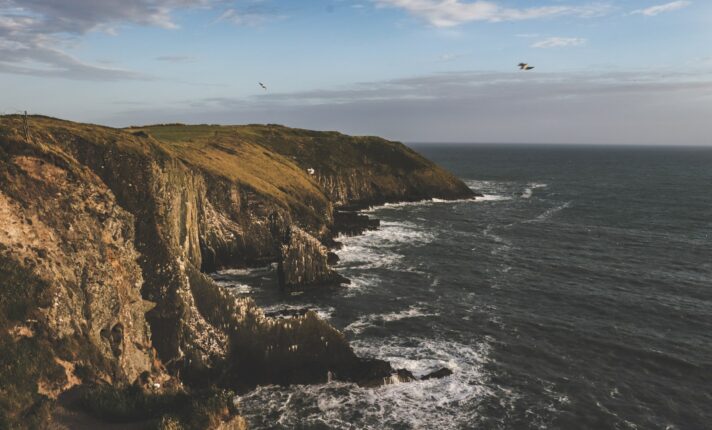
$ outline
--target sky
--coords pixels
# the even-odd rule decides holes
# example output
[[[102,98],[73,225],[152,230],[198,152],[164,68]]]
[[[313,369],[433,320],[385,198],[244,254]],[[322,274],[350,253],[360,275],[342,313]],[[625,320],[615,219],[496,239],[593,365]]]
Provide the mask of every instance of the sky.
[[[712,145],[712,0],[131,0],[0,0],[0,113],[28,112],[113,126],[176,122],[233,124],[268,123],[362,135],[377,135],[407,142],[544,143]],[[531,71],[520,71],[517,66],[521,61],[535,66]]]

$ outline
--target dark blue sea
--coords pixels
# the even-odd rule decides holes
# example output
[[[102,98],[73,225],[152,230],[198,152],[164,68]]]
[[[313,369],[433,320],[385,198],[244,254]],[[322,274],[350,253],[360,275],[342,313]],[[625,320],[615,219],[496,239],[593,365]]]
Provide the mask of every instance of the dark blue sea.
[[[381,228],[356,237],[343,237],[338,270],[353,281],[349,287],[304,292],[299,297],[279,293],[272,268],[225,271],[217,277],[238,294],[249,295],[269,310],[310,307],[343,331],[359,354],[387,360],[420,376],[445,366],[455,373],[447,378],[366,389],[337,381],[321,386],[263,387],[240,398],[240,408],[255,429],[712,429],[712,149],[635,147],[479,145],[432,145],[414,145],[414,148],[456,174],[485,197],[465,201],[392,204],[367,210],[368,214],[382,220]]]

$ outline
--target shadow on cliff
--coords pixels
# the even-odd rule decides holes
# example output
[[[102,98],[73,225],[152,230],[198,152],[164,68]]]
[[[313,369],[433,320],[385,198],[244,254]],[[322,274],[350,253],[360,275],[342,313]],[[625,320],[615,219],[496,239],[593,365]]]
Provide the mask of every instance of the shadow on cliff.
[[[21,422],[30,415],[46,419],[42,406],[78,384],[97,383],[125,387],[179,378],[192,390],[216,385],[242,391],[264,384],[322,383],[332,378],[374,386],[397,374],[386,361],[356,357],[341,333],[312,313],[289,319],[269,319],[250,299],[236,298],[200,272],[277,262],[284,288],[298,288],[341,280],[330,267],[328,249],[322,244],[334,235],[334,207],[360,206],[388,201],[469,197],[473,193],[459,180],[401,144],[376,138],[359,138],[272,126],[219,127],[215,126],[160,126],[121,130],[42,117],[31,117],[26,140],[21,117],[0,116],[0,214],[5,222],[0,227],[0,346],[7,376],[0,387],[0,411],[6,421]]]

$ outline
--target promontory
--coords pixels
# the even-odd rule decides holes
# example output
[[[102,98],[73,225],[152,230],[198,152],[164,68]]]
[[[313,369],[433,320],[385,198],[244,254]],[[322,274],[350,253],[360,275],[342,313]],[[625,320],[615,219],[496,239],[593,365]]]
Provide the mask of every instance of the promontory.
[[[1,116],[0,121],[0,428],[88,428],[99,422],[139,423],[153,428],[244,428],[246,424],[229,396],[266,384],[323,383],[330,377],[365,385],[376,385],[399,372],[384,361],[356,356],[341,333],[311,312],[292,318],[270,318],[249,298],[236,296],[206,275],[221,268],[263,266],[274,262],[283,289],[321,288],[346,282],[330,265],[329,248],[338,229],[338,213],[387,202],[471,198],[474,194],[463,182],[403,144],[374,137],[351,137],[335,132],[317,132],[272,125],[225,126],[172,124],[118,129],[41,117]]]

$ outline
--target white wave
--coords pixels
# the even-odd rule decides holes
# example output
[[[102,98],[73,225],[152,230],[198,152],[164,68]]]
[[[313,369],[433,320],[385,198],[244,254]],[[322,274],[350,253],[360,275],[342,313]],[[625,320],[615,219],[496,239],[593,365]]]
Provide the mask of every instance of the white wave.
[[[364,388],[341,382],[332,382],[322,385],[279,387],[274,386],[262,387],[240,398],[241,414],[247,418],[251,428],[273,428],[276,422],[287,428],[309,428],[314,427],[340,429],[429,428],[464,428],[477,421],[477,404],[494,396],[495,392],[487,386],[489,378],[484,369],[489,352],[488,344],[467,345],[446,340],[404,339],[394,337],[380,340],[371,340],[353,344],[357,353],[391,361],[396,368],[406,368],[419,377],[443,367],[451,369],[455,374],[444,378],[383,386],[375,389]]]
[[[479,196],[463,199],[451,199],[451,200],[436,198],[429,199],[413,202],[387,203],[383,205],[370,207],[362,211],[365,213],[374,213],[383,209],[394,209],[415,206],[430,206],[434,204],[452,204],[467,203],[487,201],[498,201],[511,200],[511,197],[495,194],[483,194],[483,196]]]
[[[503,184],[495,181],[484,180],[470,179],[464,179],[463,182],[471,189],[475,191],[479,191],[497,188]]]
[[[430,206],[434,204],[452,204],[472,202],[476,200],[476,198],[455,199],[447,199],[433,198],[431,199],[426,199],[417,201],[409,202],[386,203],[382,205],[372,206],[361,211],[364,213],[373,213],[385,209],[395,209],[416,206]]]
[[[570,207],[572,203],[571,201],[565,203],[547,210],[535,218],[532,222],[537,221],[545,221],[549,219],[554,215],[559,212],[565,209]]]
[[[489,345],[485,343],[474,345],[466,345],[442,339],[409,338],[404,339],[396,337],[381,339],[366,338],[350,341],[357,355],[377,358],[388,361],[396,368],[403,368],[409,370],[418,378],[441,368],[445,367],[453,371],[457,375],[468,377],[472,380],[479,379],[482,375],[482,365],[486,363],[489,350]]]
[[[515,184],[514,182],[504,181],[476,180],[478,179],[465,179],[464,181],[467,186],[475,192],[479,192],[485,194],[498,194],[506,191],[512,188]]]
[[[443,203],[447,204],[448,203],[452,204],[459,203],[463,203],[472,202],[476,200],[476,198],[456,199],[449,200],[443,199],[434,198],[430,201],[433,203],[441,204]]]
[[[338,252],[340,260],[337,266],[342,266],[357,267],[361,269],[368,269],[384,267],[394,267],[398,261],[402,259],[402,255],[384,250],[362,245],[344,245]]]
[[[343,243],[343,247],[337,252],[340,260],[337,266],[364,269],[380,268],[384,267],[398,270],[398,263],[404,257],[394,249],[404,244],[411,246],[422,246],[433,241],[435,237],[433,233],[424,230],[415,224],[407,222],[396,222],[382,221],[379,230],[369,230],[358,236],[340,236],[336,239]]]
[[[414,318],[433,316],[437,316],[437,313],[429,313],[421,306],[413,305],[406,309],[399,312],[395,312],[384,314],[376,314],[364,315],[345,327],[344,330],[356,334],[360,334],[369,327],[380,325],[384,325],[389,322],[398,321],[405,319]]]
[[[379,229],[365,231],[364,234],[356,236],[346,236],[340,235],[337,239],[346,246],[354,244],[377,244],[386,246],[405,243],[414,245],[418,245],[428,243],[434,239],[434,235],[430,232],[424,230],[419,226],[411,222],[403,222],[381,221]]]
[[[502,195],[490,194],[484,194],[484,195],[480,197],[476,197],[475,201],[478,202],[503,201],[507,201],[512,199],[511,197]]]
[[[346,287],[344,291],[344,297],[353,297],[359,294],[362,294],[379,285],[383,279],[377,275],[373,274],[368,271],[364,271],[363,273],[348,273],[346,274],[350,282]]]
[[[276,318],[287,318],[291,316],[289,314],[296,313],[306,309],[315,312],[322,320],[330,320],[335,312],[335,308],[331,307],[321,307],[311,304],[296,305],[286,304],[276,304],[262,308],[265,314],[273,314],[286,313],[287,315],[284,316],[280,315]]]
[[[245,284],[239,283],[240,284],[235,284],[231,286],[232,289],[235,293],[240,294],[250,294],[253,290],[251,286]]]
[[[532,182],[534,183],[528,183],[527,186],[521,195],[522,198],[527,199],[531,198],[533,194],[534,190],[544,188],[545,188],[549,185],[542,183],[538,183]]]
[[[506,253],[511,250],[512,246],[512,242],[509,240],[493,232],[495,225],[491,224],[486,227],[483,231],[483,236],[489,239],[495,243],[491,251],[490,251],[492,255],[497,255],[501,253]]]
[[[223,269],[216,272],[217,275],[230,276],[248,276],[253,274],[265,272],[269,271],[273,268],[271,264],[266,266],[253,268],[237,268]]]

